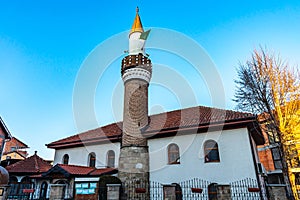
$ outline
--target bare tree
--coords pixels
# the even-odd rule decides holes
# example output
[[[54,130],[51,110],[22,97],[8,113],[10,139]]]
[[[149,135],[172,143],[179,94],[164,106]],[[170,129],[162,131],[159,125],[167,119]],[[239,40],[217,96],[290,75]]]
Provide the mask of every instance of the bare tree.
[[[234,100],[237,104],[237,108],[241,110],[248,111],[258,114],[264,113],[269,124],[271,124],[277,132],[283,158],[283,166],[288,178],[286,166],[291,168],[299,165],[299,156],[295,146],[300,140],[300,75],[299,71],[281,60],[279,56],[276,56],[261,48],[260,51],[254,50],[251,59],[244,64],[239,64],[238,73],[238,79],[236,80],[237,88]]]

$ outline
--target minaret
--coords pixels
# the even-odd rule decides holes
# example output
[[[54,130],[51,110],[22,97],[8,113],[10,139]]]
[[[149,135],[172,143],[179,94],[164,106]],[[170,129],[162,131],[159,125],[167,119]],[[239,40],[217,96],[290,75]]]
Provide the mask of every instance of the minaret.
[[[143,136],[143,132],[147,127],[149,122],[148,117],[148,88],[152,72],[152,66],[151,61],[145,54],[144,45],[149,32],[149,31],[144,32],[144,31],[137,8],[133,25],[129,35],[129,49],[128,54],[122,61],[121,73],[124,84],[124,99],[123,122],[123,127],[122,140],[119,160],[118,175],[123,184],[123,192],[122,199],[149,199],[149,157],[147,139]],[[143,188],[145,193],[136,193],[135,188]]]

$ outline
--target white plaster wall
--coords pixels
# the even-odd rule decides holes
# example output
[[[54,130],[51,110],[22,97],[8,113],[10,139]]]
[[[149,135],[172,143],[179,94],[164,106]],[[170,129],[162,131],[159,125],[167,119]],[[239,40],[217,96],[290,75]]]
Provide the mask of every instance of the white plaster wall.
[[[191,179],[196,177],[221,184],[227,184],[233,181],[240,180],[247,177],[256,179],[248,132],[247,128],[227,130],[220,132],[212,132],[208,133],[179,136],[159,139],[149,140],[150,160],[150,180],[154,181],[158,181],[166,184],[178,182]],[[204,158],[203,143],[210,138],[218,142],[219,147],[220,163],[204,163]],[[167,146],[171,143],[176,143],[180,149],[180,164],[176,165],[168,165],[167,150]]]
[[[222,184],[227,184],[230,182],[240,180],[246,178],[251,178],[256,179],[255,171],[247,128],[241,128],[239,129],[227,130],[220,132],[215,132],[186,135],[148,140],[150,156],[150,180],[168,184],[192,179],[197,177],[205,180]],[[69,154],[69,164],[80,165],[87,166],[88,160],[88,154],[91,152],[95,152],[97,161],[96,166],[101,167],[106,166],[106,157],[108,150],[115,150],[115,166],[118,167],[119,149],[121,144],[117,143],[109,143],[107,144],[95,145],[84,147],[56,150],[55,154],[54,163],[62,163],[63,154]],[[217,141],[219,147],[220,163],[204,163],[204,156],[203,145],[205,141],[211,139]],[[168,161],[167,146],[172,143],[176,143],[179,147],[180,151],[180,164],[176,165],[168,165]]]
[[[54,164],[61,163],[64,155],[67,154],[69,155],[69,164],[74,165],[88,166],[88,157],[89,153],[94,152],[96,155],[96,167],[98,168],[105,167],[107,164],[107,152],[112,149],[115,153],[115,166],[119,165],[118,164],[118,161],[120,148],[120,144],[118,143],[106,143],[108,144],[94,145],[81,147],[65,149],[57,150],[55,151]]]

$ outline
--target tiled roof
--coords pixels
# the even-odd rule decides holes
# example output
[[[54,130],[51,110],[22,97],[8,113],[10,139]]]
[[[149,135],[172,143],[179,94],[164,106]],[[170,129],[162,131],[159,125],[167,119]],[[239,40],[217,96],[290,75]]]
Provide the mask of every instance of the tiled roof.
[[[231,124],[244,123],[245,121],[253,123],[256,119],[255,115],[248,113],[220,109],[201,106],[196,107],[188,108],[185,109],[172,111],[164,113],[149,116],[149,125],[145,131],[144,135],[151,137],[162,137],[167,136],[166,132],[170,132],[171,131],[175,132],[187,129],[194,128],[203,128],[207,128],[215,126],[225,126]],[[56,141],[46,145],[48,148],[52,148],[57,149],[70,147],[81,146],[84,144],[88,144],[111,141],[120,141],[122,133],[122,122],[119,122],[111,124],[95,129],[91,130],[72,136]]]
[[[97,169],[90,173],[90,175],[94,176],[98,176],[106,174],[115,173],[117,172],[117,169],[115,168],[103,168],[101,169]]]
[[[43,174],[43,176],[47,176],[53,173],[58,173],[62,174],[67,177],[72,176],[99,176],[104,174],[108,174],[115,173],[118,171],[114,168],[109,168],[97,169],[93,167],[82,166],[76,165],[57,164],[49,170]]]
[[[59,167],[63,169],[70,174],[75,175],[84,175],[88,174],[96,169],[92,167],[81,166],[73,165],[58,164]]]
[[[17,149],[28,148],[29,148],[29,146],[17,138],[16,137],[12,137],[12,139],[7,143],[13,143],[11,144],[15,146],[19,148]]]
[[[34,155],[16,163],[8,166],[6,168],[10,174],[11,173],[36,174],[45,172],[49,170],[49,169],[53,166],[40,157],[35,153]]]

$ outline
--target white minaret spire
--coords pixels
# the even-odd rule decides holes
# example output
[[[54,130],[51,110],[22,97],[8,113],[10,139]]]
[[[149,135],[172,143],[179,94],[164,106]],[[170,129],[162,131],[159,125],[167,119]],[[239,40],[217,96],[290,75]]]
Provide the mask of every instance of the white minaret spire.
[[[136,55],[140,53],[145,54],[145,52],[144,48],[145,42],[149,33],[149,31],[144,32],[144,31],[139,14],[139,9],[137,6],[136,10],[136,14],[129,36],[129,55]]]

